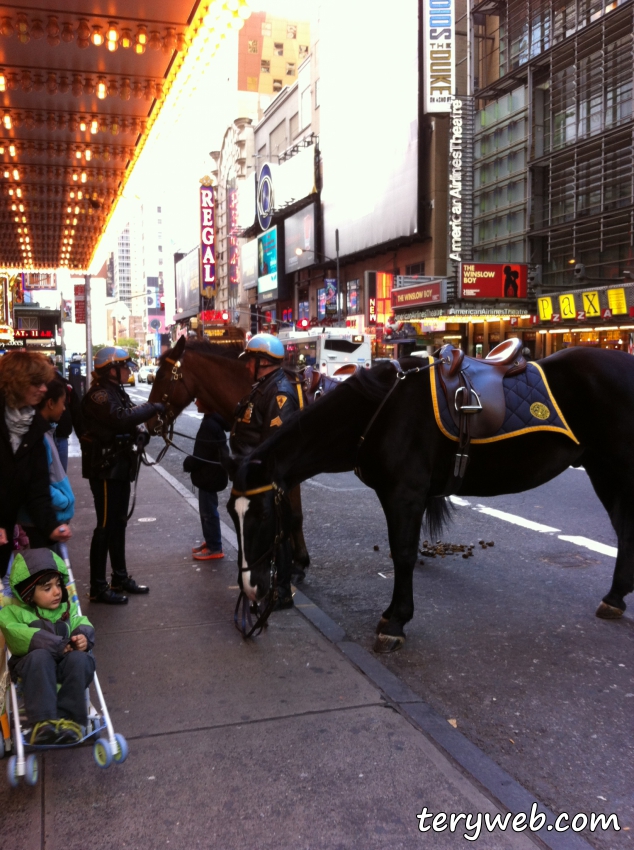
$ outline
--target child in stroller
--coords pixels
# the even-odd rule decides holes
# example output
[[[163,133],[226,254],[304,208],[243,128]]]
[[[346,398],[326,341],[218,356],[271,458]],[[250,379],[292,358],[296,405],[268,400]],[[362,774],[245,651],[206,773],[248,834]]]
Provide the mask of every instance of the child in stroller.
[[[28,549],[15,557],[11,572],[11,586],[14,596],[14,604],[5,606],[0,612],[0,627],[12,656],[8,664],[13,680],[21,679],[27,720],[32,729],[29,741],[31,745],[73,744],[84,738],[87,721],[85,691],[94,678],[95,661],[89,652],[94,644],[94,630],[88,619],[80,614],[76,604],[69,600],[67,588],[68,574],[64,562],[51,549]]]

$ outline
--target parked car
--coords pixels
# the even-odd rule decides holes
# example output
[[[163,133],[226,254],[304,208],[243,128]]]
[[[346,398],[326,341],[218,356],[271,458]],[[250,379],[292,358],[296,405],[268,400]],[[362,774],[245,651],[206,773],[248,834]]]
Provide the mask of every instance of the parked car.
[[[159,367],[151,365],[147,365],[141,367],[138,372],[138,379],[139,383],[153,383],[156,372]]]

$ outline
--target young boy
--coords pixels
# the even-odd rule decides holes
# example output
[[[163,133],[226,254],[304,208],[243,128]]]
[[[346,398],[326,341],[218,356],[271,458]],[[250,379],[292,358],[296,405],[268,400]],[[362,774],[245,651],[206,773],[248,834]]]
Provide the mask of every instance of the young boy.
[[[80,615],[76,603],[69,601],[67,589],[68,573],[62,559],[49,549],[28,549],[16,555],[11,571],[11,586],[14,596],[13,602],[0,609],[0,629],[12,654],[8,667],[13,680],[21,679],[27,720],[32,727],[30,743],[36,745],[76,743],[82,738],[87,721],[85,690],[93,679],[95,667],[94,659],[89,653],[94,644],[94,629],[86,617]]]

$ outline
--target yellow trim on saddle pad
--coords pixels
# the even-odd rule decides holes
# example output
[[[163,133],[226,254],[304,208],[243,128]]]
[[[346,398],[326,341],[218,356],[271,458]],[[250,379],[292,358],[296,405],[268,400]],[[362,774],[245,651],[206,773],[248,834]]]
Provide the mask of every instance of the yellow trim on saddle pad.
[[[534,432],[549,431],[561,434],[571,439],[574,443],[579,444],[579,442],[568,425],[553,395],[543,370],[537,363],[532,362],[527,365],[527,369],[534,368],[539,372],[550,403],[563,426],[540,424],[519,429],[508,433],[500,434],[490,437],[470,440],[472,444],[481,444],[490,443]],[[448,432],[442,421],[439,404],[437,383],[440,379],[440,375],[434,374],[435,370],[431,369],[430,381],[433,406],[436,423],[442,434],[454,442],[458,442],[460,438]],[[531,410],[532,415],[537,419],[541,419],[547,406],[537,402],[530,406],[536,410]],[[434,362],[435,358],[428,354],[428,362]]]

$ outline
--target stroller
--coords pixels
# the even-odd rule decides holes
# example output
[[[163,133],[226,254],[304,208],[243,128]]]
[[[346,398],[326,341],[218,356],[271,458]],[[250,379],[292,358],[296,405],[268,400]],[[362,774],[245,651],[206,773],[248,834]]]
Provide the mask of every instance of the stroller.
[[[8,670],[5,666],[4,676],[0,667],[0,730],[0,758],[15,750],[8,759],[7,770],[9,784],[15,788],[19,783],[19,778],[23,777],[28,785],[36,786],[39,776],[37,756],[38,751],[75,747],[92,740],[94,760],[100,768],[107,768],[114,762],[120,764],[128,757],[128,747],[125,738],[114,730],[96,672],[92,683],[100,709],[95,708],[91,700],[90,687],[86,691],[86,701],[88,718],[85,737],[75,743],[58,745],[32,745],[27,743],[29,730],[23,728],[26,718],[20,704],[20,684],[9,683]],[[69,580],[67,587],[69,599],[80,607],[66,546],[60,543],[60,552],[68,570]],[[6,664],[12,655],[6,647]],[[11,722],[14,730],[11,736]]]

